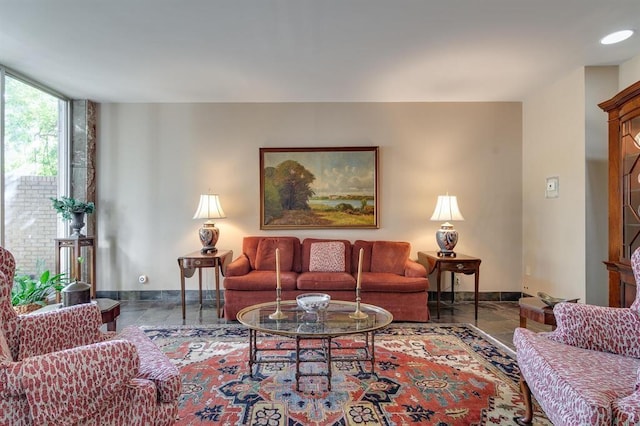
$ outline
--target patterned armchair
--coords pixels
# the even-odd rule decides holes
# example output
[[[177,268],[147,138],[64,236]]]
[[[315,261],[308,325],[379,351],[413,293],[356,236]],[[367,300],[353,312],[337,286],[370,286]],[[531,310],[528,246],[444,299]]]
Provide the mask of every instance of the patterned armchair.
[[[525,414],[515,420],[520,424],[529,424],[532,419],[531,395],[533,395],[554,425],[640,425],[640,286],[631,308],[615,308],[562,302],[554,307],[557,327],[553,332],[537,333],[521,328],[515,329],[514,338],[521,375],[521,388],[526,404]],[[636,282],[640,283],[640,248],[633,253],[631,261]]]
[[[181,385],[178,371],[154,344],[136,327],[127,327],[120,335],[104,334],[99,330],[102,324],[99,307],[92,304],[79,305],[47,313],[18,316],[11,307],[10,294],[16,262],[10,252],[0,247],[0,425],[59,424],[121,425],[169,425],[175,422]]]

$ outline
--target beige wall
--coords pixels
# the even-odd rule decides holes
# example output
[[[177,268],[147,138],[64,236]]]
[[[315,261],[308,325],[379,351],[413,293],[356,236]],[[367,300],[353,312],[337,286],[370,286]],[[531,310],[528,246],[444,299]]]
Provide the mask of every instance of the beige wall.
[[[481,291],[519,291],[521,287],[522,256],[522,111],[520,103],[301,103],[257,104],[104,104],[100,106],[98,147],[98,290],[160,290],[179,289],[179,276],[176,258],[200,247],[196,232],[201,222],[192,220],[199,194],[210,190],[219,193],[228,218],[217,222],[221,235],[218,246],[240,252],[242,236],[259,234],[378,239],[407,240],[413,245],[412,257],[419,250],[437,249],[434,234],[440,224],[429,221],[437,195],[447,192],[457,195],[465,221],[454,224],[460,233],[458,251],[482,257]],[[295,147],[299,146],[380,146],[380,230],[360,230],[259,231],[259,147]],[[461,290],[472,290],[472,277],[462,276]],[[136,281],[141,273],[149,276],[149,283],[143,286]],[[196,280],[189,280],[188,289],[196,289]],[[211,286],[211,273],[206,273],[206,283]],[[560,200],[569,203],[569,196]]]
[[[526,99],[523,106],[523,290],[531,295],[543,291],[558,297],[578,297],[585,301],[585,148],[584,107],[585,99],[584,70],[580,68]],[[559,198],[545,198],[546,177],[559,176]]]
[[[618,79],[618,67],[614,66],[602,67],[586,67],[585,72],[585,142],[586,150],[585,155],[586,189],[585,222],[586,289],[585,301],[590,304],[604,306],[608,305],[608,274],[603,262],[608,256],[608,134],[607,115],[597,105],[617,93]]]
[[[619,67],[588,67],[575,70],[527,98],[523,105],[523,290],[530,294],[542,291],[561,297],[580,297],[582,302],[601,305],[608,304],[607,272],[602,262],[607,258],[607,190],[608,153],[607,148],[607,116],[596,106],[640,78],[640,61],[636,58]],[[560,176],[560,198],[546,200],[544,189],[545,177]]]
[[[639,55],[631,59],[620,65],[619,78],[619,85],[618,89],[621,90],[627,87],[640,80],[640,55]]]

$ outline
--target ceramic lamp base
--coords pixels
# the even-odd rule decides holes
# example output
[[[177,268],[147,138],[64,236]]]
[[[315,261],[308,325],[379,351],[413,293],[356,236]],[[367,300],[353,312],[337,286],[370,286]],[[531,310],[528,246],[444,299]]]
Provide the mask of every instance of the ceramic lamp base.
[[[204,223],[202,228],[199,229],[199,236],[202,246],[201,253],[207,253],[211,252],[213,253],[217,252],[217,248],[215,246],[219,238],[219,230],[214,223]]]
[[[458,232],[452,227],[454,226],[447,222],[442,224],[440,228],[436,233],[436,240],[440,250],[438,253],[439,256],[446,257],[455,257],[455,253],[453,250],[457,243],[458,239]]]

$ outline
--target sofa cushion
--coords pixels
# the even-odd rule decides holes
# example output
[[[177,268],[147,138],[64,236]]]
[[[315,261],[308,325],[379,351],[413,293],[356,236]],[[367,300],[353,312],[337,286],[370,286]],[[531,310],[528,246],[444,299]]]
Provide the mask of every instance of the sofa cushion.
[[[300,271],[301,260],[300,251],[300,241],[297,237],[285,236],[270,237],[260,236],[247,236],[243,237],[242,252],[248,259],[250,264],[250,269],[253,270],[257,269],[256,265],[258,246],[263,239],[268,238],[276,238],[280,240],[290,240],[294,250],[293,261],[293,266],[291,270],[298,272]]]
[[[394,273],[384,272],[363,272],[361,279],[361,292],[367,292],[406,293],[427,292],[429,284],[426,277],[406,277]]]
[[[303,240],[302,245],[302,272],[307,272],[311,271],[311,266],[312,260],[311,251],[312,246],[315,247],[316,252],[321,247],[321,251],[328,252],[330,247],[338,247],[338,244],[342,244],[344,248],[343,255],[344,268],[341,268],[340,271],[349,272],[351,267],[351,244],[348,240],[322,239],[308,238]],[[342,250],[331,253],[331,257],[336,258],[340,251]],[[318,267],[320,262],[316,258],[313,262],[315,263],[314,267]],[[333,243],[329,245],[323,245],[317,246],[318,243]],[[328,265],[324,264],[322,266],[326,267]],[[337,270],[337,265],[333,267]],[[320,273],[320,270],[315,271]]]
[[[373,243],[371,255],[371,272],[387,272],[400,275],[404,275],[405,264],[409,257],[410,253],[410,244],[406,242],[380,241],[374,241]]]
[[[309,272],[345,272],[346,263],[345,260],[345,245],[343,242],[335,241],[328,241],[324,242],[315,242],[310,244]]]
[[[258,244],[256,256],[256,270],[267,270],[276,271],[276,249],[279,249],[280,257],[280,268],[281,272],[286,271],[291,271],[293,266],[294,249],[292,239],[270,238],[264,238]]]
[[[328,291],[337,290],[351,290],[355,291],[356,283],[355,278],[350,274],[346,272],[304,272],[299,275],[297,281],[297,286],[298,290]]]
[[[242,253],[245,254],[249,261],[251,270],[256,270],[256,256],[258,245],[264,237],[252,236],[243,237]]]
[[[8,343],[4,334],[4,333],[0,327],[0,363],[5,362],[12,362],[13,360],[11,352]]]
[[[357,274],[358,270],[359,254],[361,247],[363,250],[362,272],[371,272],[371,256],[372,252],[373,242],[369,241],[360,240],[356,240],[353,245],[351,260],[352,258],[352,273]]]
[[[257,271],[255,270],[245,275],[239,276],[229,276],[225,278],[224,283],[225,290],[254,291],[268,290],[273,292],[273,300],[275,300],[276,279],[276,275],[275,271]],[[299,275],[295,272],[285,272],[281,271],[281,286],[283,291],[296,289],[296,280]]]

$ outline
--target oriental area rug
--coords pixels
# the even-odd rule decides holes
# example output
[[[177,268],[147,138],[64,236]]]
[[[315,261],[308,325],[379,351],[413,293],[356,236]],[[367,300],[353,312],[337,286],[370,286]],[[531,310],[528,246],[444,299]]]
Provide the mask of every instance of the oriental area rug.
[[[248,364],[249,333],[245,327],[237,324],[188,327],[143,327],[148,336],[155,342],[180,370],[184,389],[180,401],[178,425],[208,424],[225,425],[287,426],[368,425],[388,426],[397,425],[512,425],[514,417],[523,414],[524,404],[519,391],[519,370],[512,351],[470,324],[393,324],[375,334],[375,367],[372,375],[370,362],[339,361],[333,363],[331,392],[327,390],[327,377],[301,377],[300,391],[296,391],[294,353],[280,351],[266,352],[267,356],[289,357],[291,361],[255,365],[251,376]],[[288,338],[258,334],[260,347],[278,348]],[[334,344],[343,348],[362,343],[362,338],[357,335],[334,340]],[[534,425],[551,425],[536,404]],[[303,366],[314,369],[314,362]]]

